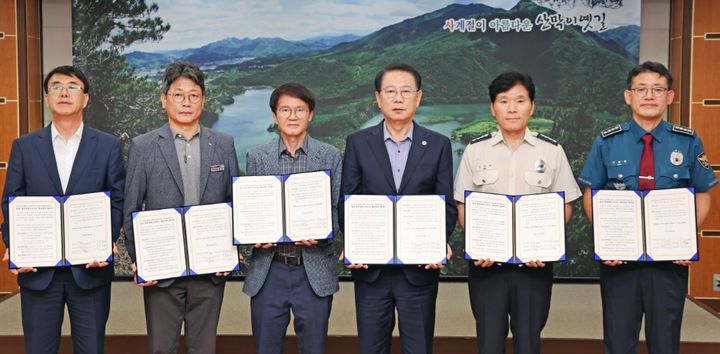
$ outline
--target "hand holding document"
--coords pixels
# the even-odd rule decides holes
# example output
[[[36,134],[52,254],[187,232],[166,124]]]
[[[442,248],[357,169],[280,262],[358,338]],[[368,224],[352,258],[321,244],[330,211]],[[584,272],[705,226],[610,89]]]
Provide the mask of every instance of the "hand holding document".
[[[592,190],[592,195],[595,260],[636,261],[661,261],[698,260],[697,229],[694,189],[690,188],[669,189],[642,191]]]
[[[537,265],[537,261],[544,262],[565,261],[565,212],[564,193],[560,192],[517,196],[467,191],[465,197],[465,259],[482,260],[481,265],[488,265],[492,262],[513,263],[535,262],[530,265]]]
[[[416,264],[420,265],[446,263],[445,201],[444,196],[430,195],[396,196],[372,195],[346,195],[345,200],[345,235],[344,264]]]
[[[9,214],[10,241],[9,254],[11,268],[67,266],[94,263],[101,261],[111,262],[113,258],[113,251],[109,192],[94,193],[65,196],[10,196],[9,201]]]
[[[230,203],[213,204],[137,212],[133,212],[133,232],[135,240],[137,275],[139,283],[155,280],[239,270],[239,256],[237,247],[232,244],[232,208]]]
[[[268,244],[306,240],[333,239],[331,182],[330,170],[274,176],[251,176],[233,177],[233,208],[234,244]]]

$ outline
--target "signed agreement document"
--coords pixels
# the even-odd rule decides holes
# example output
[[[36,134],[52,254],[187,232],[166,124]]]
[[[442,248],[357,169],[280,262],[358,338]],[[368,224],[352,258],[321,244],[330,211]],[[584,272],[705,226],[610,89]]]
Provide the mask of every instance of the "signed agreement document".
[[[262,176],[249,176],[233,177],[233,204],[234,244],[242,244],[295,242],[304,239],[333,239],[331,180],[330,171],[325,170],[284,175]]]
[[[434,195],[401,195],[397,196],[375,195],[345,195],[345,228],[344,232],[345,242],[344,256],[346,264],[417,264],[446,263],[445,201],[444,196]]]
[[[67,266],[85,264],[95,261],[113,261],[112,233],[109,191],[93,193],[52,197],[25,196],[9,197],[10,261],[10,268]]]
[[[465,196],[465,258],[473,260],[488,259],[495,262],[520,263],[539,260],[544,262],[565,261],[565,213],[564,192],[523,195],[508,195],[466,191]]]
[[[136,212],[132,213],[136,253],[137,276],[139,282],[229,271],[239,270],[238,248],[232,243],[232,208],[229,202],[213,204]]]
[[[694,188],[676,188],[644,191],[610,190],[593,190],[592,195],[595,260],[651,261],[698,260],[697,229]]]

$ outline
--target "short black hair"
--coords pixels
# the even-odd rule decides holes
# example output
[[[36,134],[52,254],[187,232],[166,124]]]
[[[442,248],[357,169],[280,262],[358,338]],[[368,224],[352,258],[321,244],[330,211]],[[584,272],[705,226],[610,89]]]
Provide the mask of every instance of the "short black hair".
[[[82,82],[83,86],[83,93],[89,93],[90,85],[86,77],[82,71],[78,68],[73,66],[67,65],[59,66],[50,71],[45,77],[43,83],[44,90],[47,95],[49,89],[48,85],[50,79],[53,75],[58,74],[69,76],[74,76]]]
[[[285,95],[300,99],[308,105],[310,112],[313,112],[315,107],[315,98],[311,91],[308,88],[301,84],[292,82],[283,84],[276,88],[272,93],[270,97],[269,105],[273,113],[276,112],[278,102],[281,96]]]
[[[192,63],[185,61],[177,61],[168,65],[164,73],[162,82],[163,86],[162,90],[163,94],[167,94],[173,82],[182,76],[191,80],[200,87],[203,95],[205,94],[205,84],[204,86],[205,77],[204,73],[200,70],[198,66]]]
[[[667,81],[668,89],[672,89],[672,83],[673,81],[672,76],[668,69],[662,64],[658,62],[646,61],[638,65],[633,68],[628,75],[627,80],[627,88],[630,89],[632,84],[632,80],[641,73],[652,72],[659,74],[661,77],[665,77]]]
[[[491,83],[488,89],[491,102],[494,103],[498,94],[505,92],[509,90],[516,85],[519,84],[525,87],[528,91],[530,100],[534,103],[535,95],[535,86],[533,80],[528,74],[514,71],[508,71],[497,76]]]
[[[401,63],[394,63],[388,65],[378,72],[375,77],[374,83],[375,89],[378,93],[382,88],[382,81],[384,76],[387,72],[394,71],[401,71],[409,73],[413,75],[415,80],[417,90],[421,90],[422,79],[420,73],[416,69],[409,65]]]

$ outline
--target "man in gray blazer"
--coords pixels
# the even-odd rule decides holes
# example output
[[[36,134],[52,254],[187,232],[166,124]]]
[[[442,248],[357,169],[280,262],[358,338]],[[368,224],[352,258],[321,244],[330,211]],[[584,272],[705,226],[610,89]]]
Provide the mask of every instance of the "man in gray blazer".
[[[125,190],[124,227],[128,250],[133,262],[132,268],[135,273],[135,250],[131,212],[141,210],[150,210],[226,202],[232,200],[232,188],[231,177],[239,172],[233,137],[201,126],[199,122],[205,100],[204,74],[195,65],[185,62],[176,62],[169,65],[164,74],[161,102],[168,115],[168,123],[160,128],[134,138],[130,149]],[[186,353],[214,353],[217,327],[223,297],[225,280],[229,273],[217,273],[176,279],[138,283],[143,289],[150,353],[177,353],[181,327],[185,323]]]
[[[256,244],[250,259],[243,291],[252,297],[251,304],[252,331],[256,352],[264,354],[281,354],[291,309],[294,316],[295,331],[298,338],[298,352],[302,354],[324,353],[333,294],[339,290],[336,265],[338,261],[337,248],[334,241],[303,240],[292,244]],[[274,175],[331,169],[333,228],[337,236],[337,204],[341,175],[341,154],[337,148],[314,139],[308,135],[307,128],[313,117],[315,100],[311,92],[304,86],[296,83],[286,83],[275,89],[270,98],[270,107],[280,132],[280,137],[247,153],[247,175]]]

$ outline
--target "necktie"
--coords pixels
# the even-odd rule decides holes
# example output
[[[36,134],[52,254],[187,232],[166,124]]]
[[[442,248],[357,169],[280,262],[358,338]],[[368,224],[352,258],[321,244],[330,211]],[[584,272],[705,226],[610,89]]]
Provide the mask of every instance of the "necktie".
[[[654,177],[654,158],[652,144],[653,137],[650,133],[646,133],[642,138],[644,145],[640,161],[639,182],[639,190],[649,190],[655,188]]]

